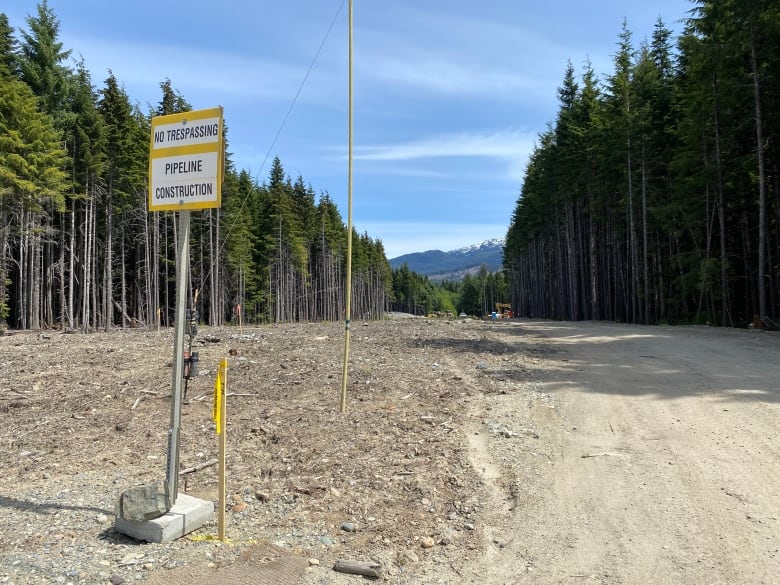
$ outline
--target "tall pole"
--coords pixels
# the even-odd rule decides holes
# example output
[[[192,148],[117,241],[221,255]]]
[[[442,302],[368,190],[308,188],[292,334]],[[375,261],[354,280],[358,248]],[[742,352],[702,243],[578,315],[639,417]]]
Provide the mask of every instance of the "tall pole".
[[[345,337],[341,395],[340,412],[344,413],[346,409],[346,400],[349,352],[351,313],[352,263],[352,233],[353,229],[352,218],[353,163],[353,0],[349,0],[348,5],[349,67],[348,84],[348,217],[347,250],[346,296],[345,315]]]
[[[181,210],[179,214],[180,220],[179,239],[177,251],[177,282],[174,349],[172,383],[171,410],[166,471],[166,486],[169,510],[176,503],[178,489],[179,447],[184,366],[185,313],[187,284],[186,276],[188,272],[189,264],[190,210]]]

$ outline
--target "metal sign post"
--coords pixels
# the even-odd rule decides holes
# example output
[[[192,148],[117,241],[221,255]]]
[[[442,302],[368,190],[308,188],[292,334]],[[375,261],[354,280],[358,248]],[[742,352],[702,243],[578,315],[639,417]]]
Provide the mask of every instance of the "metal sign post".
[[[166,493],[168,508],[172,508],[176,501],[178,489],[179,447],[183,382],[184,374],[184,350],[186,293],[187,277],[189,266],[190,211],[184,210],[179,213],[180,224],[177,254],[177,282],[175,328],[175,337],[173,363],[171,407],[171,416],[168,434],[168,449],[166,469]]]
[[[184,366],[184,339],[187,322],[186,308],[189,261],[190,210],[221,207],[221,187],[224,169],[223,115],[221,107],[186,112],[153,118],[150,144],[149,181],[149,211],[171,210],[179,212],[180,224],[177,257],[175,337],[173,367],[173,384],[166,470],[166,498],[169,508],[175,504],[178,491],[178,480],[181,410],[183,394]],[[190,343],[194,331],[190,322]],[[193,362],[189,360],[190,372],[193,366]],[[192,351],[187,359],[192,360]]]
[[[117,504],[117,520],[122,522],[123,530],[133,531],[136,523],[155,519],[169,512],[177,501],[181,414],[183,394],[184,366],[184,338],[187,325],[186,309],[189,262],[190,211],[221,207],[221,191],[224,169],[223,109],[219,107],[154,117],[151,122],[148,201],[148,211],[179,211],[180,228],[177,252],[177,285],[170,424],[168,435],[168,448],[166,468],[166,480],[129,488],[120,494]],[[197,324],[194,306],[190,325],[190,344]],[[196,359],[190,350],[188,376],[193,374]]]

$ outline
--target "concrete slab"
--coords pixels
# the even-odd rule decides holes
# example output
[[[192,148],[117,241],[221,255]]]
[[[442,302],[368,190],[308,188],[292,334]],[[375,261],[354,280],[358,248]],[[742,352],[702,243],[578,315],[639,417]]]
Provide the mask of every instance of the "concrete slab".
[[[166,514],[154,519],[143,521],[128,520],[116,516],[115,523],[115,530],[138,540],[142,540],[147,542],[162,543],[170,542],[187,534],[201,527],[211,520],[214,514],[214,502],[204,500],[180,493],[177,497],[175,505]]]

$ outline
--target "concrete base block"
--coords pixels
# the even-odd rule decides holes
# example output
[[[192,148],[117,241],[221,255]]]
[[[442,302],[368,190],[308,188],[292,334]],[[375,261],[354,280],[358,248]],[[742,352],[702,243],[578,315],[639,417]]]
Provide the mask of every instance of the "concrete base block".
[[[187,534],[203,526],[212,519],[214,512],[214,502],[202,500],[185,494],[178,494],[175,505],[166,514],[154,519],[143,521],[128,520],[116,516],[115,523],[115,530],[138,540],[157,543],[163,543],[170,542]]]

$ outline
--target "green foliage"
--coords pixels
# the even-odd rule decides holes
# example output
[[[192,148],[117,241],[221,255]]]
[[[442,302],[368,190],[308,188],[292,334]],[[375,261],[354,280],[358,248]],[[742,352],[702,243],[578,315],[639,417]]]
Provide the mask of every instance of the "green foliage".
[[[75,179],[79,186],[79,192],[84,192],[90,184],[103,175],[106,158],[106,140],[107,136],[104,120],[99,114],[97,106],[97,95],[92,85],[89,74],[82,61],[78,66],[71,107],[73,116],[69,117],[70,126],[67,130],[68,134],[72,137],[69,143],[71,149],[70,156],[74,162],[75,172]]]
[[[167,77],[160,85],[163,95],[155,112],[156,115],[167,115],[191,111],[192,107],[184,98],[181,93],[173,88],[171,80]]]
[[[495,304],[508,302],[508,284],[502,272],[490,272],[483,266],[476,275],[467,274],[461,282],[447,281],[433,283],[425,276],[410,270],[404,263],[401,267],[392,271],[392,292],[391,310],[418,315],[426,315],[430,313],[453,314],[464,313],[475,316],[484,316],[495,309]]]
[[[161,101],[148,113],[132,102],[111,70],[98,92],[83,61],[71,68],[67,62],[71,53],[59,40],[60,23],[45,0],[27,20],[28,28],[17,41],[6,16],[0,12],[0,251],[0,324],[8,316],[18,327],[80,323],[83,329],[109,327],[116,322],[168,323],[174,300],[176,224],[173,212],[147,212],[148,157],[151,116],[186,112],[193,108],[168,78],[160,83]],[[365,234],[349,233],[335,204],[326,191],[319,198],[301,175],[291,182],[279,158],[274,159],[266,184],[259,185],[244,171],[235,171],[227,151],[227,130],[222,208],[193,215],[190,236],[190,281],[197,291],[200,315],[209,322],[220,325],[239,304],[248,321],[335,320],[346,317],[346,266],[352,264],[351,317],[365,319],[381,318],[392,296],[393,277],[382,243]],[[429,294],[424,306],[445,305],[450,301]],[[347,258],[347,235],[352,235],[352,258]],[[8,292],[12,279],[17,285],[12,296]]]
[[[66,156],[61,147],[61,135],[54,127],[51,117],[38,110],[38,103],[29,86],[6,73],[0,72],[0,198],[13,197],[11,205],[38,211],[45,203],[51,203],[56,209],[62,209],[64,205],[63,193],[66,176],[62,169]]]
[[[558,94],[560,105],[556,122],[538,137],[507,234],[504,264],[508,271],[513,307],[521,314],[562,318],[603,318],[625,321],[694,322],[704,314],[711,323],[748,322],[755,311],[760,268],[764,267],[774,316],[780,313],[780,272],[777,263],[762,265],[758,249],[777,250],[780,245],[780,194],[774,171],[762,177],[758,162],[757,125],[764,133],[766,169],[779,167],[780,96],[780,11],[769,0],[753,0],[749,2],[701,0],[678,43],[680,53],[673,55],[670,31],[658,20],[650,42],[635,48],[626,23],[619,34],[612,72],[600,86],[589,64],[578,85],[569,64]],[[480,301],[473,283],[464,283],[461,301],[473,309]],[[757,191],[762,180],[768,190],[766,208],[762,211]],[[759,216],[767,221],[765,241],[760,234]],[[753,83],[752,59],[757,59],[758,83]]]
[[[18,72],[17,42],[13,35],[13,29],[10,25],[7,15],[0,12],[0,70],[4,70],[8,74],[16,75]]]
[[[253,228],[252,215],[246,211],[255,207],[258,194],[258,190],[245,170],[237,174],[233,171],[227,173],[223,187],[223,210],[226,225],[230,226],[230,233],[226,236],[225,257],[235,281],[240,281],[245,291],[243,300],[238,289],[234,302],[247,304],[252,307],[263,301],[259,279],[258,268],[253,260],[253,249],[256,244],[257,236]]]
[[[60,129],[65,125],[68,114],[68,102],[71,91],[72,72],[64,63],[71,54],[71,50],[63,50],[62,43],[58,41],[60,22],[45,0],[37,5],[37,16],[27,16],[26,22],[31,31],[22,33],[22,40],[19,57],[19,68],[22,79],[40,99],[43,111],[52,116]]]
[[[438,310],[436,306],[436,294],[433,286],[428,277],[411,271],[406,264],[392,271],[393,290],[391,310],[416,315],[425,315],[433,311]]]
[[[468,275],[462,280],[460,293],[457,303],[457,310],[472,316],[485,316],[496,310],[496,303],[508,303],[509,299],[508,285],[503,272],[490,273],[483,265],[476,275]]]
[[[139,124],[139,119],[134,113],[127,94],[120,86],[113,72],[109,71],[109,75],[105,80],[97,105],[103,121],[105,140],[106,164],[105,175],[109,188],[119,200],[118,209],[129,210],[137,205],[136,194],[145,187],[148,164],[148,133],[145,118],[143,125]]]
[[[441,313],[448,313],[454,315],[458,313],[457,307],[458,297],[456,293],[447,290],[440,286],[435,286],[435,297],[434,302],[435,310]]]
[[[26,213],[39,214],[45,209],[63,210],[64,206],[63,192],[66,186],[66,176],[62,169],[66,156],[61,147],[61,134],[55,129],[52,118],[38,109],[38,101],[28,86],[9,73],[5,68],[0,67],[0,251],[0,327],[5,327],[5,320],[10,314],[8,289],[11,283],[10,273],[11,267],[7,253],[16,249],[18,240],[11,238],[18,231],[19,218]]]

